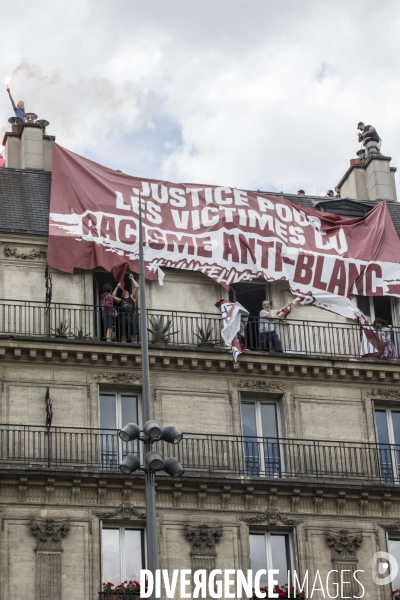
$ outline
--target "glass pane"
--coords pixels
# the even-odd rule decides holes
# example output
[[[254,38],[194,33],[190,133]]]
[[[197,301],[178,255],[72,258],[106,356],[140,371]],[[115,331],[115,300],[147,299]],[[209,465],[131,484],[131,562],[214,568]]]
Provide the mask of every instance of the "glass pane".
[[[375,413],[376,426],[377,430],[378,440],[379,443],[385,444],[389,443],[389,439],[387,423],[386,412],[385,410],[376,410]]]
[[[139,581],[140,571],[143,567],[142,560],[142,530],[137,530],[125,529],[125,553],[126,567],[125,580],[134,580]]]
[[[113,585],[118,585],[122,580],[120,558],[120,529],[102,529],[102,564],[103,566],[102,583],[110,582],[115,584]]]
[[[276,404],[261,404],[261,411],[262,433],[262,437],[278,438],[277,420],[276,409]]]
[[[244,436],[251,436],[256,437],[257,435],[256,426],[255,407],[254,403],[241,403],[242,417],[242,428]]]
[[[393,555],[399,565],[400,563],[400,540],[390,540],[389,538],[388,545],[388,549],[389,553]],[[391,584],[392,588],[392,590],[395,590],[400,588],[400,569],[396,577]]]
[[[121,395],[121,426],[123,427],[127,424],[132,422],[134,423],[138,423],[137,404],[137,396]]]
[[[110,395],[100,394],[100,428],[105,429],[116,429],[116,418],[115,395]]]
[[[250,534],[249,538],[250,546],[250,553],[251,567],[253,574],[262,569],[267,569],[266,547],[265,540],[265,536],[257,534]],[[267,575],[262,575],[260,582],[260,587],[267,586]]]
[[[265,470],[266,477],[278,477],[280,474],[280,450],[278,441],[272,441],[278,439],[277,417],[276,410],[276,404],[261,404],[260,410],[261,410],[262,433],[263,437],[269,438],[267,442],[263,442],[263,446]]]
[[[286,584],[288,580],[289,560],[289,542],[288,535],[270,534],[271,543],[272,569],[279,569],[279,574],[273,577],[278,580],[280,586]]]
[[[392,454],[389,444],[389,439],[386,410],[375,410],[375,417],[377,433],[379,445],[379,453],[382,478],[384,482],[391,483],[393,479]]]
[[[366,317],[371,317],[370,302],[370,298],[366,296],[361,296],[357,295],[356,298],[357,306]]]
[[[131,422],[138,424],[138,405],[136,396],[122,395],[121,398],[121,425],[122,427]],[[129,453],[138,452],[138,441],[136,440],[126,443],[122,443],[122,454],[123,458]]]
[[[386,320],[389,324],[393,324],[392,319],[391,298],[388,296],[382,296],[378,297],[373,297],[374,310],[375,314],[375,318],[380,318]]]
[[[102,429],[101,434],[101,461],[102,469],[115,470],[118,468],[117,440],[115,433],[104,431],[107,429],[116,429],[116,399],[115,395],[100,394],[100,428]]]
[[[396,444],[400,444],[400,412],[396,411],[391,411],[394,435],[394,443]]]
[[[244,453],[246,474],[249,476],[259,476],[259,454],[258,443],[256,439],[257,433],[256,427],[255,404],[253,403],[241,403],[242,415],[242,427],[244,439]]]

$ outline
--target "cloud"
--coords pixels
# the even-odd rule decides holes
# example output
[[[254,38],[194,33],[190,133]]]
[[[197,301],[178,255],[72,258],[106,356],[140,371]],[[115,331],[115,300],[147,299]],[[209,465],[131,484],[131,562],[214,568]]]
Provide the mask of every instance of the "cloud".
[[[39,0],[35,7],[41,19],[33,20],[22,13],[17,26],[3,30],[4,77],[17,68],[11,87],[16,100],[25,99],[26,107],[51,122],[49,132],[55,134],[59,143],[107,166],[142,176],[269,190],[294,192],[300,187],[311,193],[323,194],[337,183],[357,151],[356,125],[359,119],[375,125],[383,140],[382,152],[393,156],[393,166],[399,163],[398,143],[400,123],[395,120],[400,84],[397,68],[399,16],[396,0],[378,4],[371,0],[325,3],[315,0],[278,2],[271,0],[184,0],[126,0],[97,2],[93,0],[57,1]],[[0,113],[4,132],[11,110],[6,94],[0,101]],[[14,6],[6,0],[3,12],[12,14]],[[374,39],[364,32],[374,23]]]

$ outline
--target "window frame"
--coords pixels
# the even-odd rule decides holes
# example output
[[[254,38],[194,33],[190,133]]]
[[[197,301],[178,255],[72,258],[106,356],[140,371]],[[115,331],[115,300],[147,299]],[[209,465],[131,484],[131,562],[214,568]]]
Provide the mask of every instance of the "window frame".
[[[285,448],[281,441],[283,438],[282,433],[283,429],[282,416],[282,403],[281,399],[275,398],[259,398],[242,396],[240,399],[240,416],[243,446],[243,458],[245,466],[246,464],[246,438],[252,436],[245,436],[243,429],[243,421],[242,404],[255,404],[255,414],[256,434],[259,466],[258,471],[258,477],[273,478],[281,478],[285,470]],[[277,444],[279,451],[279,472],[272,477],[267,477],[266,463],[265,458],[265,451],[263,442],[257,441],[260,439],[272,439],[262,435],[262,427],[261,404],[273,404],[275,407],[277,433]]]
[[[291,581],[293,580],[293,576],[295,561],[295,553],[294,544],[295,530],[279,529],[274,528],[274,529],[263,530],[257,529],[259,530],[251,529],[249,531],[249,548],[251,548],[250,541],[250,536],[263,536],[265,545],[267,563],[265,566],[265,570],[274,569],[271,544],[271,536],[276,535],[285,536],[287,539],[286,554],[286,558],[288,565],[288,570],[291,574]],[[251,558],[251,553],[250,556],[250,568],[253,569]],[[288,581],[284,581],[281,585],[288,583]],[[271,561],[271,565],[267,564],[270,559]]]
[[[126,530],[140,531],[141,541],[140,547],[141,551],[141,569],[146,569],[147,567],[146,539],[144,526],[136,526],[133,524],[106,523],[102,522],[101,529],[101,554],[100,558],[101,564],[101,582],[106,583],[104,576],[104,542],[103,531],[107,529],[119,530],[119,554],[120,572],[121,580],[114,585],[118,585],[128,579],[126,575],[126,557],[125,534]]]
[[[392,483],[396,485],[400,485],[400,442],[396,444],[394,436],[394,431],[392,417],[392,412],[400,412],[400,405],[390,406],[386,404],[378,404],[374,403],[373,412],[374,419],[375,437],[378,448],[386,446],[384,442],[380,442],[379,437],[376,416],[377,411],[385,412],[388,435],[388,443],[389,447],[387,450],[390,456],[391,466],[391,476],[393,479]],[[385,470],[383,468],[387,461],[382,461],[382,457],[380,454],[380,463],[381,477],[385,479]],[[380,449],[383,453],[384,448]]]
[[[98,391],[98,424],[100,433],[105,432],[109,429],[113,430],[114,428],[101,427],[101,396],[114,396],[115,412],[115,430],[118,431],[128,423],[122,423],[122,406],[121,402],[122,396],[129,396],[136,397],[137,405],[137,419],[139,427],[142,428],[142,410],[141,393],[136,391],[125,388],[99,386]],[[122,460],[127,453],[133,452],[138,454],[142,463],[143,461],[143,446],[136,441],[125,443],[117,435],[116,444],[116,453],[117,463]],[[105,440],[108,449],[107,435],[100,435],[101,445]],[[105,469],[109,471],[114,469]],[[108,458],[106,458],[107,462],[108,465]],[[103,456],[102,461],[103,464]]]

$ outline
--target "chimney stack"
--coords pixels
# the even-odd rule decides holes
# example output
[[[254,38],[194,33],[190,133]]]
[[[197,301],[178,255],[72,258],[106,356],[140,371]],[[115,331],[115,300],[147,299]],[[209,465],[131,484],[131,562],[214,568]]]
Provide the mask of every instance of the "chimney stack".
[[[46,135],[46,128],[50,122],[43,120],[36,121],[37,117],[34,113],[26,113],[26,123],[16,117],[9,118],[12,128],[11,132],[6,133],[3,140],[3,146],[5,146],[5,168],[32,169],[52,171],[52,144],[56,137]]]
[[[395,181],[395,176],[396,168],[390,166],[391,157],[388,157],[381,154],[373,141],[365,144],[365,149],[358,151],[357,154],[359,158],[350,160],[350,167],[344,175],[338,185],[341,197],[362,200],[388,200],[397,201]]]

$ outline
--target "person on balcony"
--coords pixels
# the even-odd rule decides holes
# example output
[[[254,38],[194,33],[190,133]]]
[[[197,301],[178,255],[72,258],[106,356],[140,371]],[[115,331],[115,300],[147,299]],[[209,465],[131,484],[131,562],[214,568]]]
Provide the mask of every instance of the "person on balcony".
[[[121,342],[126,343],[128,337],[132,342],[136,340],[136,326],[135,299],[137,295],[139,286],[135,280],[133,275],[131,273],[129,277],[134,288],[130,294],[127,289],[122,290],[122,297],[118,297],[117,293],[122,283],[118,283],[113,292],[113,297],[118,306],[119,323],[121,339]]]
[[[114,329],[115,319],[115,315],[114,298],[112,294],[112,288],[111,284],[107,283],[103,286],[103,293],[100,299],[100,305],[103,321],[106,340],[107,342],[111,342],[115,337]]]
[[[394,345],[392,339],[393,327],[385,320],[380,318],[376,318],[373,323],[374,328],[375,327],[377,334],[384,344],[384,348],[382,353],[378,358],[397,360],[398,356]]]
[[[274,322],[279,319],[279,320],[283,321],[286,315],[284,309],[276,310],[271,310],[269,301],[265,300],[262,303],[262,309],[260,312],[259,319],[260,349],[263,350],[269,351],[272,344],[276,352],[282,352],[281,340],[276,332]]]

